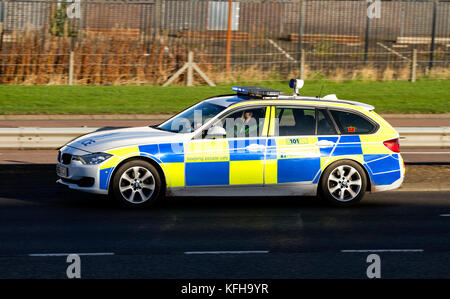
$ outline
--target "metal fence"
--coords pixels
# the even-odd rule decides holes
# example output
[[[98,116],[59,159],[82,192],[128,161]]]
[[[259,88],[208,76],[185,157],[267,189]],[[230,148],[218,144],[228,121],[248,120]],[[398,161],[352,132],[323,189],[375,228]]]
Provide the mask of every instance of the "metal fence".
[[[76,0],[69,2],[35,0],[1,1],[0,83],[65,84],[70,81],[80,84],[132,83],[143,84],[162,84],[185,63],[189,51],[194,52],[194,60],[213,81],[249,81],[285,79],[290,75],[309,78],[352,79],[367,77],[373,79],[410,79],[413,75],[430,77],[434,73],[449,79],[450,43],[450,1],[405,1],[353,0],[334,1],[304,0],[280,1],[246,0],[237,1],[167,0],[143,1],[90,1]]]

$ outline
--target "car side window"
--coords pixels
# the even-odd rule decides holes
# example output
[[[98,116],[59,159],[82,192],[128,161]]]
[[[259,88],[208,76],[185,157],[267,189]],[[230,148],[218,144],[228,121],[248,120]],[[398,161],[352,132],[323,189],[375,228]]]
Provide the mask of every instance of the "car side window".
[[[220,126],[225,129],[227,138],[237,138],[244,137],[248,138],[253,137],[258,137],[262,136],[262,130],[264,126],[266,110],[266,107],[259,107],[257,108],[250,108],[238,110],[231,113],[223,117],[219,121],[214,124],[214,126]]]
[[[317,119],[318,119],[317,124],[317,135],[336,135],[337,133],[335,128],[330,118],[326,112],[325,110],[319,109],[318,108]]]
[[[278,127],[278,136],[284,136],[307,135],[315,135],[315,128],[316,124],[315,115],[315,108],[303,108],[281,107],[276,107],[276,117],[278,120],[279,129]]]
[[[330,110],[330,111],[342,134],[346,135],[359,134],[368,134],[374,131],[375,126],[370,122],[363,117],[353,113],[344,111]]]

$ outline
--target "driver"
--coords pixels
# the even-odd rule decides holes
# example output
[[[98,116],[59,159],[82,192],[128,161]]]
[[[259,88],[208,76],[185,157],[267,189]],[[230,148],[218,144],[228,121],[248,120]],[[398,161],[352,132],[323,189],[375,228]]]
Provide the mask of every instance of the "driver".
[[[258,126],[257,121],[253,116],[253,112],[251,111],[244,111],[243,115],[241,119],[241,123],[237,126],[234,128],[238,129],[235,132],[235,136],[238,137],[255,137],[257,136],[257,132]]]

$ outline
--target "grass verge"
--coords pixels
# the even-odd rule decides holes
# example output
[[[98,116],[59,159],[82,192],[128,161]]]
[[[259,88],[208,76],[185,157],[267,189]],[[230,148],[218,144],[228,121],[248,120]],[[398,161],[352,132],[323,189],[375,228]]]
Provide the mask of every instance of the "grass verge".
[[[175,86],[166,87],[156,86],[38,86],[4,85],[0,87],[0,114],[148,114],[173,113],[181,110],[194,103],[211,96],[232,93],[230,85],[221,85],[216,87],[200,86],[193,87]],[[323,85],[322,96],[333,93],[342,99],[361,101],[375,106],[378,113],[450,113],[449,97],[450,91],[450,80],[434,81],[421,80],[414,83],[403,81],[368,82],[358,81],[333,82],[309,81],[301,91],[302,95],[318,96]],[[260,82],[247,84],[269,87],[282,90],[288,94],[292,92],[288,87],[287,82]]]

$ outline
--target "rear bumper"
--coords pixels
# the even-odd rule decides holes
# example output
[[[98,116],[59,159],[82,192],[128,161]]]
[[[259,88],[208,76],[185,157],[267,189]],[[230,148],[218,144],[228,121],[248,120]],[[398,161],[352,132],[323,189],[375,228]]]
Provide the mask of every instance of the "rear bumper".
[[[389,184],[377,184],[373,182],[374,177],[377,176],[383,176],[383,174],[372,174],[371,178],[372,180],[371,188],[371,192],[378,192],[392,190],[400,188],[404,180],[406,169],[405,170],[405,165],[403,159],[399,153],[398,155],[398,161],[399,169],[398,170],[385,173],[384,176],[389,177],[393,175],[397,174],[398,179],[397,179]]]
[[[373,185],[372,188],[371,192],[376,192],[387,191],[397,189],[402,185],[404,178],[404,176],[402,176],[402,177],[393,183],[388,185]]]

